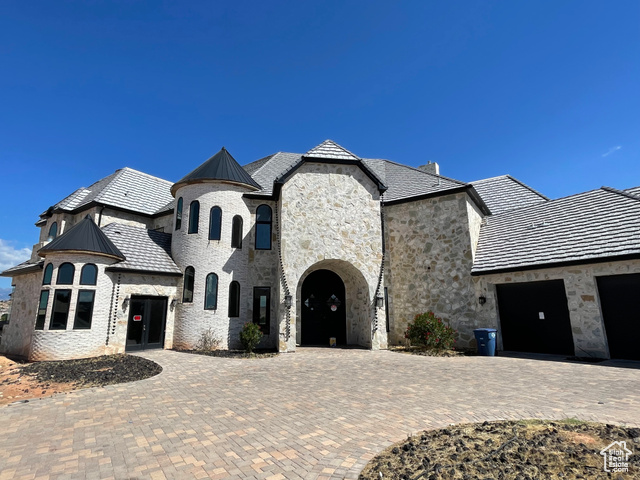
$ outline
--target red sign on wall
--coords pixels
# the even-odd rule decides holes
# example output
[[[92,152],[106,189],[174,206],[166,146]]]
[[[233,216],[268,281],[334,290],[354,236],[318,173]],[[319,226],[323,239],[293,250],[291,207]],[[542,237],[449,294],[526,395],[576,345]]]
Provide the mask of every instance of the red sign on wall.
[[[133,317],[133,321],[141,321],[142,319],[142,315],[134,315]]]

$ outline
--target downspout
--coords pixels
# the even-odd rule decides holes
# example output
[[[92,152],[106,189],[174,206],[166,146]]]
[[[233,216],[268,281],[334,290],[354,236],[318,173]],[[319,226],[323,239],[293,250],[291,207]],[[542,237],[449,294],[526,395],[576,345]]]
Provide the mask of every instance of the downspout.
[[[97,226],[100,227],[101,227],[101,223],[103,211],[104,210],[106,206],[104,205],[102,205],[101,210],[100,208],[98,219]]]
[[[372,340],[378,329],[378,312],[377,299],[380,295],[380,289],[381,289],[384,272],[384,265],[386,253],[385,237],[384,209],[383,205],[384,199],[384,193],[381,193],[380,200],[381,231],[382,258],[381,259],[378,281],[373,301],[374,309],[374,315],[372,333]]]
[[[290,296],[290,292],[286,278],[285,273],[282,254],[281,241],[281,232],[278,209],[278,200],[275,203],[275,216],[277,236],[278,250],[278,255],[280,271],[280,279],[285,295],[286,296]],[[285,339],[287,342],[290,338],[290,307],[285,307],[286,309],[285,315],[286,317]]]

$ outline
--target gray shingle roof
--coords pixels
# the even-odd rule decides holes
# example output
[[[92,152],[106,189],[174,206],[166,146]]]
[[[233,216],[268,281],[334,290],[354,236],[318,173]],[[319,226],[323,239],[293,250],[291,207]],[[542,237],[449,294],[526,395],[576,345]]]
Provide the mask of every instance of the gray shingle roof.
[[[301,160],[302,154],[279,152],[268,157],[264,157],[269,160],[263,162],[254,172],[252,176],[263,188],[254,194],[268,196],[272,195],[274,182],[278,177],[291,168]],[[253,163],[244,167],[253,168]],[[257,161],[261,163],[264,159]]]
[[[324,142],[305,153],[302,157],[311,158],[337,160],[344,160],[353,161],[361,159],[355,155],[331,140],[325,140]]]
[[[635,187],[624,190],[626,192],[635,195],[640,195],[640,186],[636,187]]]
[[[153,215],[172,200],[170,189],[173,183],[130,168],[123,168],[85,188],[80,188],[56,204],[53,208],[69,211],[73,211],[93,202],[148,215]]]
[[[36,262],[31,262],[31,259],[11,268],[0,272],[0,276],[9,277],[13,277],[13,276],[32,272],[41,270],[44,264],[44,260],[40,260]]]
[[[499,176],[471,182],[471,183],[492,212],[492,214],[496,214],[543,202],[549,199],[527,185],[508,175]]]
[[[542,267],[565,262],[586,263],[619,256],[640,254],[640,198],[604,187],[599,189],[506,212],[487,218],[482,227],[472,273],[477,274]]]
[[[109,268],[115,270],[128,270],[152,273],[171,274],[181,275],[181,271],[171,258],[171,234],[154,231],[118,223],[112,223],[101,228],[104,233],[126,256],[126,260],[113,265]]]

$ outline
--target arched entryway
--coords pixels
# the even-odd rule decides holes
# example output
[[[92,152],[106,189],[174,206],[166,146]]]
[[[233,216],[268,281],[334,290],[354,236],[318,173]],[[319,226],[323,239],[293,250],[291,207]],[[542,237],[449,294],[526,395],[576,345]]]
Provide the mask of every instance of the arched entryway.
[[[340,276],[329,270],[322,269],[314,271],[307,276],[302,285],[301,310],[301,340],[303,345],[329,345],[330,338],[335,337],[337,345],[345,345],[347,341],[345,286]]]

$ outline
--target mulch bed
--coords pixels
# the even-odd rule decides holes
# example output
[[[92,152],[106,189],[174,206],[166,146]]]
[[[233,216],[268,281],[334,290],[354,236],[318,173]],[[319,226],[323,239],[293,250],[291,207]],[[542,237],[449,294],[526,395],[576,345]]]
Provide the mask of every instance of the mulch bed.
[[[453,426],[449,428],[424,432],[388,448],[369,462],[360,475],[361,480],[401,479],[450,480],[569,480],[573,479],[614,480],[640,479],[640,429],[582,422],[570,419],[557,422],[539,420],[491,422]],[[636,452],[629,457],[629,473],[606,473],[603,469],[604,460],[599,451],[615,441],[626,441],[629,449]]]
[[[39,382],[72,383],[79,387],[83,386],[102,386],[129,382],[148,378],[159,374],[162,370],[161,366],[150,360],[140,357],[122,354],[83,359],[41,362],[26,364],[20,367],[21,374],[32,376]]]
[[[473,356],[477,355],[475,351],[470,349],[442,350],[428,349],[418,346],[393,346],[388,349],[394,352],[423,356],[449,357],[464,356]]]
[[[252,359],[261,358],[269,358],[277,356],[278,354],[275,350],[269,349],[259,349],[250,354],[242,350],[179,350],[180,352],[196,354],[215,357],[230,358],[248,358]]]

